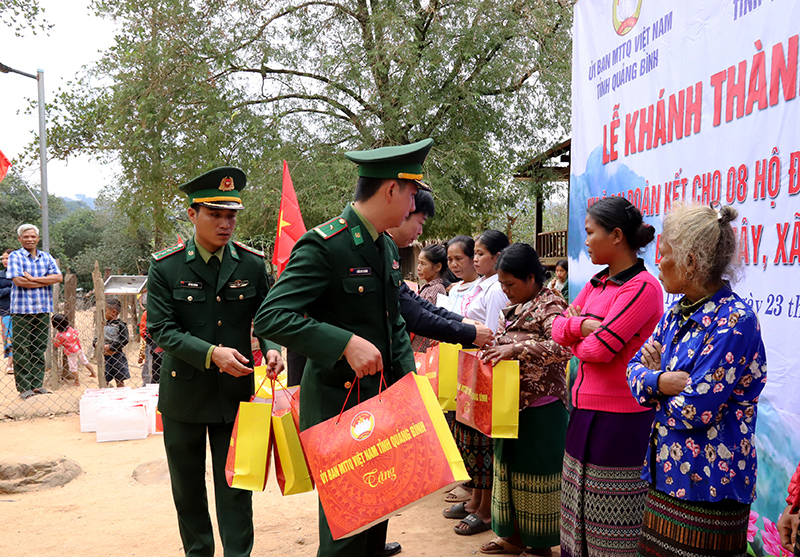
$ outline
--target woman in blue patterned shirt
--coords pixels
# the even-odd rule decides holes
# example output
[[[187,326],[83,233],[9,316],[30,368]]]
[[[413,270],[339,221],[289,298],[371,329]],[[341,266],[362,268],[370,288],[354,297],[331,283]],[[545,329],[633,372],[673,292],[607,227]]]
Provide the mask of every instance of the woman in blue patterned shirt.
[[[738,216],[736,210],[726,205],[719,212],[710,207],[682,206],[666,216],[660,242],[659,277],[668,293],[684,295],[665,313],[651,337],[628,365],[628,384],[639,403],[657,410],[642,478],[651,483],[638,553],[645,556],[690,555],[745,555],[749,508],[756,495],[756,452],[753,441],[756,423],[758,398],[766,382],[766,360],[759,322],[753,309],[732,291],[727,279],[735,278],[736,236],[730,222]]]

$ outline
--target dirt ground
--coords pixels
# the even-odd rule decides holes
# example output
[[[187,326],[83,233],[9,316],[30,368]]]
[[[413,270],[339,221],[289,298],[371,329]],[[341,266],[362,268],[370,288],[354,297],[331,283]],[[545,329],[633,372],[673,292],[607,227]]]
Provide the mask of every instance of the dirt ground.
[[[77,414],[50,418],[0,422],[0,448],[3,460],[13,460],[15,456],[45,457],[62,454],[78,462],[85,472],[64,487],[44,491],[0,496],[0,554],[4,557],[58,557],[78,555],[83,557],[130,556],[178,557],[183,555],[168,480],[146,486],[133,479],[132,472],[138,465],[164,458],[163,439],[157,435],[138,441],[96,443],[95,433],[81,433]],[[282,498],[272,473],[264,493],[254,493],[255,537],[253,556],[314,556],[317,548],[317,498],[314,492]],[[469,537],[456,535],[453,531],[454,521],[444,518],[441,513],[446,504],[437,496],[424,501],[390,520],[388,540],[401,542],[405,556],[463,556],[479,554],[478,547],[495,537],[491,531]],[[217,538],[217,554],[223,554]]]

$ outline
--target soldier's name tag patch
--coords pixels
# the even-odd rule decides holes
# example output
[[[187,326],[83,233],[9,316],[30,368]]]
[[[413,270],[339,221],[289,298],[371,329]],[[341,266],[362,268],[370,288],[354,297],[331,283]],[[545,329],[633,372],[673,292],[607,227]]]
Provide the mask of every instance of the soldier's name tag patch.
[[[231,288],[241,288],[245,287],[249,285],[249,281],[247,280],[236,280],[227,284],[230,289]]]
[[[349,273],[350,276],[372,276],[372,271],[371,267],[359,267],[357,268],[350,268]]]
[[[203,283],[201,282],[185,281],[180,281],[180,286],[185,288],[202,289],[203,287]]]

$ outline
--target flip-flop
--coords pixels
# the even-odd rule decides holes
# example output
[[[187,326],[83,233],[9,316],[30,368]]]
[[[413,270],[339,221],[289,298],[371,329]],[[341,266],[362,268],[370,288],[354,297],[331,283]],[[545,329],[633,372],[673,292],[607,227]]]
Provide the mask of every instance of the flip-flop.
[[[481,553],[488,554],[500,554],[521,555],[525,550],[525,548],[516,546],[503,539],[503,538],[498,537],[480,547]],[[495,548],[489,548],[493,544]]]
[[[471,493],[467,490],[461,486],[457,486],[444,497],[445,502],[452,503],[464,502],[469,501],[471,497]]]
[[[458,528],[458,525],[453,528],[455,532],[460,535],[472,535],[480,533],[490,529],[492,524],[484,522],[475,514],[473,512],[459,522],[465,524],[469,527],[465,529]]]
[[[471,514],[466,510],[464,501],[452,506],[447,509],[443,510],[443,516],[447,518],[460,520],[465,518]]]

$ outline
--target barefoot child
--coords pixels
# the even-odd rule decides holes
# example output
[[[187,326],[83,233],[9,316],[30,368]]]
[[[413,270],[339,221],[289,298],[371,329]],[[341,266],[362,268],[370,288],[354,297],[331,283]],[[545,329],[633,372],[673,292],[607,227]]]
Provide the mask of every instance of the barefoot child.
[[[113,378],[117,387],[123,387],[125,380],[130,378],[127,358],[124,353],[124,347],[129,343],[129,334],[127,325],[118,318],[121,308],[121,302],[115,298],[107,298],[106,303],[104,337],[103,351],[105,363],[104,371],[106,382],[110,384]]]
[[[69,371],[74,380],[74,385],[79,385],[78,372],[78,363],[82,364],[90,373],[90,377],[96,377],[93,366],[89,362],[82,349],[80,342],[78,333],[74,328],[70,326],[68,318],[62,314],[55,314],[52,318],[52,324],[57,332],[53,342],[55,347],[62,347],[67,357]]]

